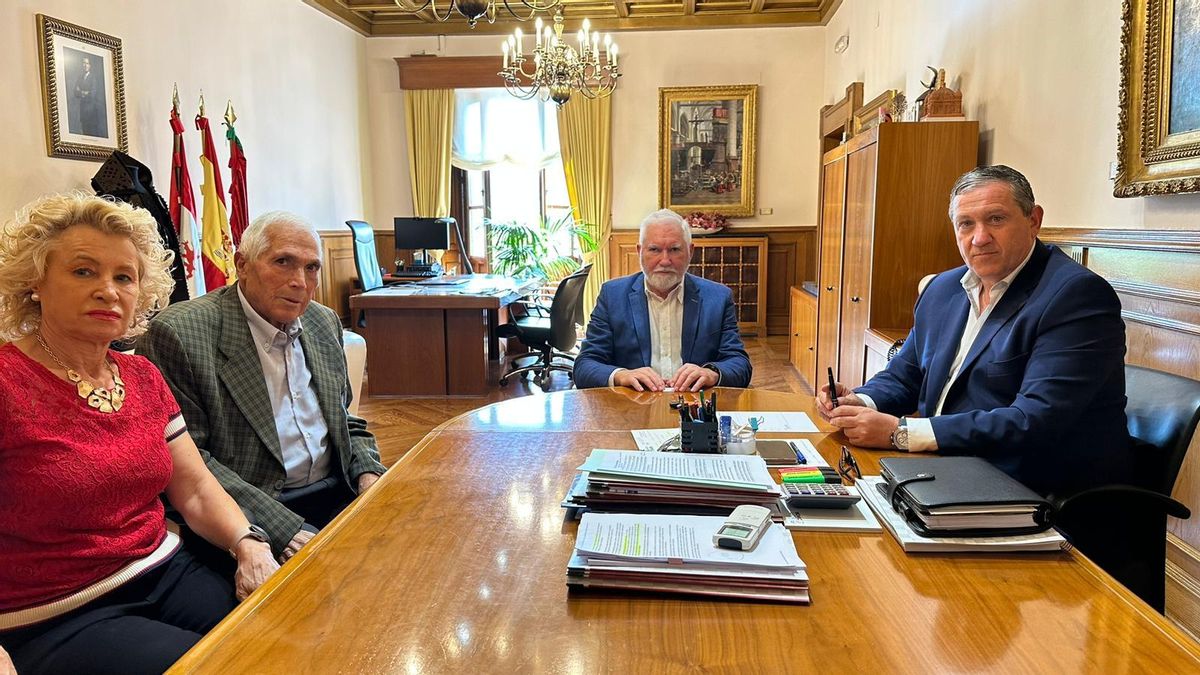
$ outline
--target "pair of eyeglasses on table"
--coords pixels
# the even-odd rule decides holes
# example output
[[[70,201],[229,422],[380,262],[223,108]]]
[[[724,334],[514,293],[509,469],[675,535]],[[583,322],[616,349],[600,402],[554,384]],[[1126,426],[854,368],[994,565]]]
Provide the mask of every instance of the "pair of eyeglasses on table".
[[[838,464],[838,472],[849,484],[853,484],[854,480],[862,478],[862,474],[858,464],[846,445],[841,445],[841,455]]]

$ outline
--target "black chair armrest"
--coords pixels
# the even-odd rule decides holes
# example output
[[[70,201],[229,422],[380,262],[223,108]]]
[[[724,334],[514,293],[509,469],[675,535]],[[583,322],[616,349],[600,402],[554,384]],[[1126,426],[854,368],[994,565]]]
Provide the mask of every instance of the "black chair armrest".
[[[1190,518],[1191,512],[1187,506],[1169,496],[1150,490],[1130,485],[1114,484],[1089,489],[1060,499],[1051,499],[1057,512],[1061,513],[1085,506],[1089,502],[1098,499],[1110,504],[1114,499],[1123,501],[1135,507],[1152,508],[1177,518],[1186,519]]]

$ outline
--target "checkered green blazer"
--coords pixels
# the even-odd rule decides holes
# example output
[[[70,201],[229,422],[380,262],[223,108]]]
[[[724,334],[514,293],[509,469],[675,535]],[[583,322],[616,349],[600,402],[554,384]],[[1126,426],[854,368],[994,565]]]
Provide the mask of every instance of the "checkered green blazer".
[[[161,371],[179,403],[189,431],[211,471],[239,505],[270,535],[274,554],[279,555],[304,522],[302,518],[277,501],[286,476],[280,444],[259,358],[235,286],[229,286],[192,300],[170,306],[151,321],[148,332],[140,337],[135,351],[151,360]],[[313,301],[302,317],[301,344],[329,433],[328,446],[335,453],[343,478],[354,492],[359,474],[367,472],[384,473],[375,440],[364,420],[347,412],[351,394],[347,376],[340,321],[333,311]]]

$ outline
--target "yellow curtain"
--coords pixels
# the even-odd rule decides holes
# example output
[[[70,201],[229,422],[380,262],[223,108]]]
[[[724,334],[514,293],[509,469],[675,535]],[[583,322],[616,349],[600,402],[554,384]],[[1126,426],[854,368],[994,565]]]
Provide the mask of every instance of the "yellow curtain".
[[[591,100],[577,93],[569,102],[558,109],[559,140],[570,203],[578,218],[591,226],[597,243],[596,251],[585,255],[585,261],[594,264],[585,286],[584,305],[585,323],[595,304],[601,285],[609,279],[609,260],[608,247],[612,232],[611,212],[612,192],[611,96]]]
[[[450,89],[431,90],[408,90],[404,92],[410,178],[415,217],[449,217],[451,187],[450,176],[450,164],[454,109],[454,91]]]

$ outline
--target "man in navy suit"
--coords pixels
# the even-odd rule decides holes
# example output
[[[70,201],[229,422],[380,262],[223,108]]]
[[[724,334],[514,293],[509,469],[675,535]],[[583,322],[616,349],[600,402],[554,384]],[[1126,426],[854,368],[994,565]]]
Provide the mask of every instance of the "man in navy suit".
[[[587,336],[574,366],[574,380],[578,388],[624,386],[640,391],[660,391],[668,387],[678,391],[707,389],[714,386],[745,387],[750,383],[752,368],[738,332],[731,289],[725,286],[686,273],[694,249],[688,224],[676,213],[666,208],[650,214],[641,224],[637,248],[643,272],[606,282],[602,287],[587,329]]]
[[[1024,175],[1006,166],[977,167],[960,178],[951,191],[949,214],[965,266],[937,275],[917,301],[912,332],[888,366],[856,391],[837,384],[838,407],[832,407],[828,385],[822,386],[817,398],[819,412],[858,446],[983,457],[1041,494],[1066,492],[1120,480],[1132,466],[1132,446],[1126,428],[1124,373],[1125,333],[1117,296],[1106,280],[1036,238],[1044,216]]]

